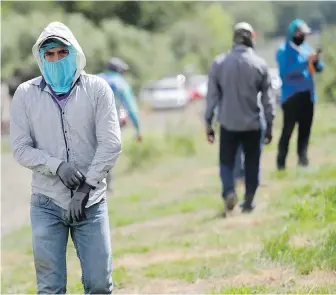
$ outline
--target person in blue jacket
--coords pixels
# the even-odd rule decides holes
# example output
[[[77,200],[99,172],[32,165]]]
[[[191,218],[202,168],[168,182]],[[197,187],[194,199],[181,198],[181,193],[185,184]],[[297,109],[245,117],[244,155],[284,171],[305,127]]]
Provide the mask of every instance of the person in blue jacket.
[[[299,166],[306,167],[309,163],[307,153],[314,111],[314,105],[317,99],[315,91],[314,80],[314,74],[323,71],[324,64],[321,59],[319,50],[315,51],[312,47],[305,42],[305,38],[311,31],[307,24],[302,19],[295,19],[290,23],[285,42],[281,44],[276,53],[276,59],[278,64],[280,77],[282,81],[282,94],[280,102],[283,112],[283,124],[281,136],[278,144],[277,165],[278,170],[284,170],[286,167],[286,159],[288,152],[289,143],[294,127],[298,122],[298,137],[297,146],[298,162]]]
[[[121,105],[126,109],[128,115],[132,122],[136,132],[136,139],[140,142],[142,138],[140,128],[140,122],[137,103],[133,92],[131,87],[125,79],[123,75],[129,68],[127,63],[121,59],[116,57],[112,57],[107,64],[107,71],[97,74],[97,75],[106,80],[112,89],[116,100],[116,106],[119,117],[120,115]]]
[[[132,122],[135,129],[135,137],[137,141],[141,142],[142,140],[139,115],[137,103],[131,87],[127,82],[123,75],[129,68],[127,63],[121,59],[116,57],[112,57],[108,62],[106,71],[96,75],[106,80],[109,85],[112,88],[115,98],[116,107],[118,115],[120,119],[120,114],[121,106],[123,106],[126,110],[130,119]],[[109,191],[111,187],[111,176],[112,175],[108,174],[107,179],[107,187]]]

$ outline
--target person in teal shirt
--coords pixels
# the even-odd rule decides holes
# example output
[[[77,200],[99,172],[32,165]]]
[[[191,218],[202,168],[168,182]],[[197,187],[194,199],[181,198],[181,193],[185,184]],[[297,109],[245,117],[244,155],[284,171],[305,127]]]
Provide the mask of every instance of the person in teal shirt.
[[[131,87],[125,79],[123,75],[129,68],[128,64],[121,59],[116,57],[112,57],[108,62],[106,71],[98,74],[97,75],[106,80],[109,85],[112,89],[115,97],[116,102],[116,106],[119,117],[120,115],[121,106],[123,106],[126,110],[130,119],[131,120],[136,131],[136,139],[140,142],[142,138],[140,128],[140,124],[138,108],[136,100],[133,92]]]
[[[120,118],[121,105],[123,106],[127,112],[129,117],[132,122],[135,129],[135,137],[137,141],[141,142],[142,140],[140,125],[139,113],[137,104],[136,99],[133,92],[131,87],[125,79],[123,75],[129,68],[128,64],[121,59],[116,57],[112,57],[108,62],[106,71],[105,71],[96,75],[106,80],[109,85],[112,89],[115,97],[116,107],[119,118]],[[110,173],[107,177],[107,189],[110,190],[111,176]]]

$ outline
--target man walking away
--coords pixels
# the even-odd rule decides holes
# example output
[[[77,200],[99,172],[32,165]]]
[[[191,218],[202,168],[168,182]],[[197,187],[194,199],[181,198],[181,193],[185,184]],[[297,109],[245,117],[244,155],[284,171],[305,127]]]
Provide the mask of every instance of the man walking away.
[[[216,138],[212,125],[214,110],[218,104],[218,118],[220,125],[220,175],[223,187],[222,194],[224,201],[224,216],[235,207],[237,200],[235,189],[233,173],[235,156],[239,145],[242,144],[245,157],[245,198],[241,206],[243,212],[250,212],[254,207],[253,200],[259,184],[258,178],[259,172],[261,127],[260,109],[258,105],[258,93],[261,92],[261,102],[264,109],[267,128],[265,135],[265,142],[270,143],[272,139],[272,127],[275,111],[270,99],[271,87],[271,81],[266,62],[253,51],[255,34],[250,24],[243,22],[236,25],[234,29],[233,48],[226,56],[222,54],[215,58],[210,71],[205,115],[207,139],[212,144]]]
[[[305,41],[306,36],[310,33],[310,29],[304,21],[300,19],[296,19],[291,22],[288,29],[286,41],[277,49],[276,57],[282,82],[282,91],[281,104],[283,112],[283,126],[281,136],[278,144],[277,165],[278,170],[282,170],[286,168],[286,159],[288,152],[289,142],[296,123],[298,123],[298,139],[297,144],[298,164],[303,167],[308,166],[309,162],[307,154],[311,128],[313,120],[314,106],[316,99],[313,76],[315,72],[318,73],[323,71],[324,64],[320,59],[320,51],[315,52]]]
[[[112,292],[113,285],[111,276],[112,268],[109,221],[106,197],[106,176],[114,166],[121,151],[121,140],[120,129],[112,90],[104,80],[96,76],[87,74],[83,71],[86,61],[83,51],[69,28],[59,22],[53,22],[46,27],[33,47],[33,53],[43,75],[21,84],[14,94],[11,110],[10,140],[15,159],[23,166],[33,171],[30,215],[31,219],[33,251],[37,282],[37,292],[47,294],[66,293],[66,250],[68,239],[70,233],[80,261],[82,270],[82,281],[85,293],[96,294],[108,294]]]

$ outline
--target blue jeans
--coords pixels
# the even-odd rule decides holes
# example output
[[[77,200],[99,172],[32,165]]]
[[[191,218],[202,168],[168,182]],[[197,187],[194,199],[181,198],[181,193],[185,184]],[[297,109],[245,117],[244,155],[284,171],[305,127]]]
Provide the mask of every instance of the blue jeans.
[[[66,261],[66,253],[68,238],[70,233],[80,261],[82,270],[82,282],[85,294],[111,294],[113,288],[112,275],[112,262],[108,213],[107,202],[104,200],[86,209],[86,220],[69,224],[66,215],[67,211],[55,204],[49,197],[39,194],[33,194],[31,200],[31,216],[32,236],[34,260],[36,272],[38,294],[62,294],[66,293],[67,276]]]

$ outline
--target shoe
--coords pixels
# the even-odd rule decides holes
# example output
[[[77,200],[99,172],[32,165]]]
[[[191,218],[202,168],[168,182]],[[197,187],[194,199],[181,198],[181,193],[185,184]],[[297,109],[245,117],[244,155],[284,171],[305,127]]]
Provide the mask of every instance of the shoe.
[[[303,167],[307,167],[309,165],[309,161],[307,157],[300,157],[298,163],[299,166]]]
[[[256,202],[251,202],[253,203],[249,205],[245,203],[247,202],[246,201],[242,201],[240,204],[241,210],[242,208],[242,213],[249,213],[254,210],[256,206],[255,203]]]
[[[282,171],[286,169],[285,164],[285,158],[284,160],[282,156],[281,158],[278,154],[276,163],[277,165],[277,169],[278,171]]]
[[[236,205],[238,201],[237,197],[235,193],[230,193],[225,200],[224,208],[223,217],[227,217],[226,216],[228,212],[233,210]]]
[[[227,197],[225,202],[226,204],[227,209],[230,211],[232,211],[236,205],[238,201],[237,197],[235,193],[230,193]]]
[[[277,168],[278,171],[284,171],[286,169],[285,166],[286,165],[278,165]]]

